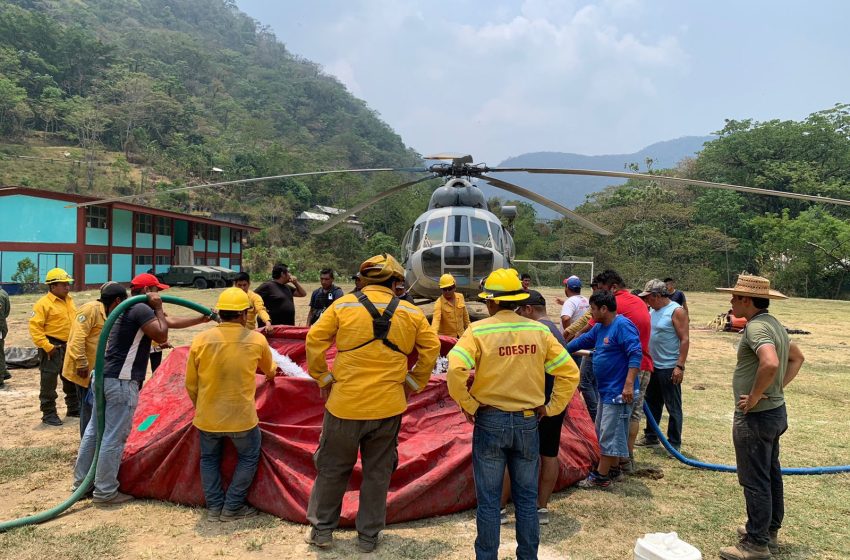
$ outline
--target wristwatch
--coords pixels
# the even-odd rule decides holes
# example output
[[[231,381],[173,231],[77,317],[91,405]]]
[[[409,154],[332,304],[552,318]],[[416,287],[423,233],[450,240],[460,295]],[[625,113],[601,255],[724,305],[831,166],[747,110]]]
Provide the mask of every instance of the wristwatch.
[[[685,371],[685,366],[680,364],[676,364],[675,368],[676,367],[680,368],[683,371]]]

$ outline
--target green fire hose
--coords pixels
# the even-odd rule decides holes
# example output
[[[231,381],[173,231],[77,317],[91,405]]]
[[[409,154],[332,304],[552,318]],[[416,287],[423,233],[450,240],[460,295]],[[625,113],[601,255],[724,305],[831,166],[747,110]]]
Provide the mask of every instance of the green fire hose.
[[[52,519],[69,508],[87,493],[94,480],[105,423],[105,403],[102,373],[104,364],[104,355],[109,334],[115,322],[130,306],[147,300],[147,296],[139,295],[130,298],[118,305],[109,315],[106,320],[98,342],[95,367],[95,374],[93,378],[96,415],[92,420],[96,420],[97,431],[95,452],[91,466],[84,480],[74,492],[63,502],[45,511],[29,516],[0,523],[0,532],[33,524],[41,523]],[[197,303],[168,295],[161,295],[162,302],[183,306],[215,319],[213,311]]]

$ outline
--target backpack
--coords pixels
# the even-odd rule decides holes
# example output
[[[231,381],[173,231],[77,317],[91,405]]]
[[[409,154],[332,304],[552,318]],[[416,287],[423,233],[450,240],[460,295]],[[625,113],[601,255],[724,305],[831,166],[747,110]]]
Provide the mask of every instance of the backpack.
[[[387,338],[391,325],[392,317],[400,301],[397,297],[393,295],[383,314],[380,314],[372,302],[368,299],[366,295],[359,291],[353,293],[372,317],[373,334],[373,338],[353,348],[345,350],[338,349],[338,352],[346,352],[358,349],[378,340],[393,351],[406,355],[408,354],[403,351],[396,345]]]

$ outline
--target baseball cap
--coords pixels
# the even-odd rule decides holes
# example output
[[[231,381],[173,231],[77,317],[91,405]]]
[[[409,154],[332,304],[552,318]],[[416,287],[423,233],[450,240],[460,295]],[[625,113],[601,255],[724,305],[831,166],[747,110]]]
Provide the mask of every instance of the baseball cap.
[[[667,288],[665,282],[659,279],[652,279],[647,282],[642,292],[637,295],[640,297],[645,297],[653,293],[666,296],[668,293]]]
[[[528,290],[529,297],[522,302],[521,305],[546,306],[546,301],[544,297],[539,291],[533,290]]]
[[[161,283],[157,277],[149,273],[142,273],[133,278],[131,282],[131,287],[133,288],[156,287],[161,290],[169,289],[169,285]]]
[[[127,298],[127,291],[123,286],[116,282],[107,282],[101,286],[99,301],[110,301],[118,297],[125,299]]]
[[[573,290],[577,290],[582,288],[582,282],[578,276],[573,275],[564,280],[564,285],[566,285],[569,289]]]

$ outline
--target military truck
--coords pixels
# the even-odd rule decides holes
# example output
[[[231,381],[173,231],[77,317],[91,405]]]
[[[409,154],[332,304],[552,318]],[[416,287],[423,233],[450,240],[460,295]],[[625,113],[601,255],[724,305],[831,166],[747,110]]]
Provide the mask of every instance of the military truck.
[[[221,273],[221,276],[225,281],[227,287],[230,287],[234,285],[236,277],[239,273],[231,269],[225,267],[219,266],[213,266],[211,265],[207,267],[218,271]]]
[[[219,267],[196,265],[178,265],[172,267],[165,273],[156,274],[157,278],[162,282],[171,286],[193,286],[198,289],[215,288],[223,288],[232,284],[232,279],[228,285],[228,280],[224,278],[222,270],[232,272],[234,277],[237,273],[228,269],[223,269]]]

